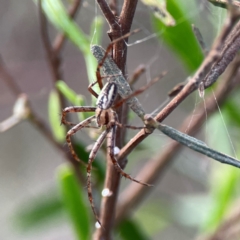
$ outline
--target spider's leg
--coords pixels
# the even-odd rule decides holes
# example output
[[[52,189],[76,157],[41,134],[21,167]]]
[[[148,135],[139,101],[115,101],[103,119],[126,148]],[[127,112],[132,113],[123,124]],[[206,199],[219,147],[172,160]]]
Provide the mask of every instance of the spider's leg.
[[[101,90],[103,88],[102,77],[100,71],[100,70],[109,54],[112,49],[113,45],[118,42],[127,38],[131,35],[135,33],[139,32],[139,29],[137,29],[133,31],[126,34],[122,36],[117,39],[116,39],[109,44],[102,59],[98,60],[99,63],[98,64],[96,72],[97,82]],[[94,93],[93,95],[95,96]]]
[[[65,107],[67,108],[63,109],[61,119],[61,123],[67,125],[75,126],[76,124],[69,122],[66,120],[66,114],[69,113],[86,112],[95,112],[96,108],[97,107],[86,106],[80,107],[82,106],[73,106],[69,107]]]
[[[119,127],[123,128],[127,128],[135,130],[140,130],[145,128],[147,127],[137,127],[135,126],[122,124],[118,122],[114,123]]]
[[[102,84],[103,86],[102,82],[100,86],[99,81],[95,81],[95,82],[89,84],[88,89],[89,92],[97,98],[98,98],[98,94],[94,91],[92,87],[98,83],[101,90],[102,88]]]
[[[163,72],[157,77],[156,77],[153,79],[146,85],[142,87],[135,91],[126,98],[122,99],[118,102],[116,103],[114,107],[116,108],[121,106],[122,104],[126,102],[131,98],[140,94],[146,90],[151,86],[158,81],[163,77],[165,76],[167,72]]]
[[[68,131],[66,136],[66,140],[71,153],[75,160],[76,160],[82,163],[86,166],[86,162],[85,164],[82,160],[80,160],[74,150],[73,145],[72,147],[71,136],[72,136],[78,131],[86,126],[91,123],[91,122],[95,117],[96,116],[91,116],[75,126]]]
[[[88,196],[91,207],[95,217],[99,224],[101,225],[101,224],[97,215],[94,204],[92,194],[91,176],[92,164],[99,149],[103,143],[109,131],[109,130],[106,129],[99,137],[95,143],[93,147],[91,152],[90,153],[87,168],[87,184]]]
[[[110,132],[110,141],[108,143],[109,154],[113,164],[115,168],[120,174],[126,178],[127,178],[137,183],[147,186],[151,186],[150,184],[144,183],[131,177],[130,175],[124,172],[118,163],[118,162],[115,157],[114,152],[115,143],[116,129],[116,124],[114,123],[112,123],[110,127],[111,131]]]
[[[99,76],[97,76],[97,78],[101,78],[101,80],[98,80],[90,84],[89,83],[88,90],[89,92],[97,98],[98,98],[99,95],[94,91],[92,87],[98,83],[101,90],[103,89],[102,79],[105,78],[109,78],[107,79],[118,76],[121,74],[117,74],[115,75]],[[101,82],[99,85],[99,81],[101,81]]]

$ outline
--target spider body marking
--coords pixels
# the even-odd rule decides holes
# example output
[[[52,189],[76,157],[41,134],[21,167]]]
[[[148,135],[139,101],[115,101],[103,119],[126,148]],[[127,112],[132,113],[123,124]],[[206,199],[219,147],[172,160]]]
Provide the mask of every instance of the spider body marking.
[[[112,107],[117,96],[117,85],[113,82],[108,82],[103,88],[100,93],[99,95],[96,103],[97,107],[95,113],[96,117],[96,121],[99,127],[105,125],[107,125],[113,117],[113,112],[111,108]]]

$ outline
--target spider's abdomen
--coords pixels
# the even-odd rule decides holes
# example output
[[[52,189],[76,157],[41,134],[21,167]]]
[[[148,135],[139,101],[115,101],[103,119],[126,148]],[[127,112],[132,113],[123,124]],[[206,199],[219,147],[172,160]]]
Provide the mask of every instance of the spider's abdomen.
[[[98,109],[99,108],[105,110],[111,108],[117,96],[117,85],[113,82],[108,82],[103,88],[100,93],[96,103]]]

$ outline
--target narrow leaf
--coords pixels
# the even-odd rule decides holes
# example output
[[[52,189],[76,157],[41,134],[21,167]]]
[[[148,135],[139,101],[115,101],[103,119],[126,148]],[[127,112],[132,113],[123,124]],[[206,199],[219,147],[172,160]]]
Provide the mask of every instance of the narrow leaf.
[[[132,220],[128,219],[126,219],[122,221],[118,227],[118,234],[120,234],[121,238],[121,239],[126,240],[130,240],[134,239],[141,240],[146,240],[151,238],[147,237],[146,233],[144,233],[142,228],[139,227],[139,224],[138,224]]]
[[[30,199],[27,200],[27,202],[20,206],[18,211],[17,212],[16,216],[14,216],[14,222],[16,222],[17,226],[19,226],[21,230],[25,231],[34,228],[39,228],[40,225],[45,225],[50,223],[48,222],[53,222],[54,219],[59,219],[63,209],[63,205],[58,195],[56,194],[55,189],[51,189],[51,191],[47,191],[47,192]]]
[[[60,185],[60,188],[65,208],[69,214],[73,227],[78,240],[85,239],[89,239],[90,235],[90,219],[88,210],[91,209],[87,205],[85,201],[85,195],[83,190],[84,188],[77,179],[72,168],[67,165],[61,165],[57,172],[57,178]]]
[[[61,143],[65,141],[66,132],[65,131],[65,127],[61,125],[60,124],[60,116],[61,110],[59,97],[55,90],[52,90],[50,93],[49,97],[48,108],[49,119],[52,131],[55,138],[57,142]]]
[[[180,7],[180,3],[174,0],[167,0],[167,10],[173,17],[176,21],[176,26],[168,27],[161,22],[158,18],[154,17],[152,19],[152,23],[155,30],[159,35],[159,39],[164,41],[168,45],[172,48],[181,59],[190,71],[196,70],[201,63],[203,59],[203,54],[201,49],[192,30],[190,22],[186,18]]]
[[[143,4],[144,4],[149,7],[152,11],[155,17],[159,19],[164,24],[167,26],[173,26],[175,25],[175,21],[173,17],[171,15],[167,10],[166,8],[166,4],[165,0],[141,0]]]

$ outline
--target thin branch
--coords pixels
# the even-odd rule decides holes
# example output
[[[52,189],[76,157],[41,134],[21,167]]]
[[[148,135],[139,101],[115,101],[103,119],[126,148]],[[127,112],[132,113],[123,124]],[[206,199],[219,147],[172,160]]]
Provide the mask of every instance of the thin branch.
[[[116,170],[112,164],[109,155],[107,155],[107,165],[105,181],[104,185],[104,189],[107,189],[112,192],[111,197],[102,197],[100,219],[102,226],[102,228],[96,230],[94,235],[94,239],[111,239],[111,232],[114,224],[116,203],[117,202],[118,192],[120,184],[120,174],[116,172]],[[134,0],[130,1],[126,0],[124,2],[124,6],[121,12],[120,17],[118,22],[113,12],[112,13],[110,8],[104,0],[98,0],[98,3],[105,17],[109,24],[110,29],[109,36],[111,40],[117,39],[126,33],[130,30],[136,7],[136,1]],[[119,41],[113,45],[112,57],[118,67],[121,71],[124,77],[125,73],[125,70],[127,54],[127,47],[124,41]],[[120,148],[122,147],[124,136],[124,131],[118,128],[116,136],[116,145]],[[123,105],[117,109],[117,114],[121,124],[126,117],[122,114]],[[122,167],[126,164],[126,159],[122,159],[119,163]],[[123,14],[123,10],[126,12]],[[123,24],[123,26],[120,25]]]
[[[145,165],[139,173],[137,177],[143,181],[152,184],[156,183],[161,176],[166,167],[171,163],[172,159],[176,156],[180,149],[182,147],[180,143],[171,140],[169,144],[168,143],[163,152],[156,156]],[[132,183],[123,192],[120,197],[120,203],[117,209],[117,222],[121,221],[128,213],[138,206],[143,199],[151,189]],[[217,88],[215,93],[219,106],[221,106],[230,94],[232,90],[236,88],[240,84],[237,73],[239,67],[240,61],[240,56],[238,56],[233,63],[229,67],[228,71],[224,74],[223,79]],[[188,128],[188,135],[194,135],[199,131],[200,127],[205,121],[205,109],[203,104],[196,110],[198,113],[198,118],[192,120],[192,117],[191,115],[187,117],[179,131],[183,132]],[[212,96],[207,98],[205,102],[206,110],[209,116],[213,113],[218,109],[217,107],[215,98]],[[191,120],[192,122],[190,127],[188,127]]]
[[[109,2],[109,6],[112,12],[115,16],[118,16],[118,4],[117,0],[110,0]]]
[[[99,6],[109,25],[110,29],[110,31],[118,31],[120,30],[120,26],[115,16],[111,10],[110,6],[109,6],[105,0],[97,0]]]
[[[4,62],[1,56],[0,59],[0,75],[1,75],[3,80],[15,96],[17,96],[21,94],[22,93],[21,89],[18,84],[12,77],[8,72],[7,67],[6,67]]]
[[[59,79],[63,80],[63,77],[60,69],[61,65],[61,61],[60,52],[62,49],[66,38],[64,34],[61,33],[57,35],[52,46],[51,42],[49,38],[47,27],[47,20],[42,8],[42,0],[38,0],[38,4],[40,23],[40,30],[42,39],[47,56],[47,59],[51,73],[52,77],[53,84],[55,85],[55,84]],[[75,0],[70,7],[68,11],[69,17],[73,18],[76,14],[81,2],[80,0]],[[56,91],[60,100],[61,109],[65,108],[65,102],[64,98],[58,89],[56,89]]]
[[[49,38],[47,27],[47,20],[42,8],[42,0],[38,0],[38,4],[40,23],[40,30],[44,47],[46,51],[47,55],[47,60],[50,67],[51,72],[52,76],[52,79],[54,83],[60,79],[61,79],[61,75],[59,71],[60,60],[57,55],[55,55],[53,50],[52,47],[51,42]]]
[[[136,8],[137,6],[138,0],[134,0],[128,1],[130,0],[125,0],[120,14],[119,22],[122,28],[122,30],[123,34],[124,34],[128,33],[131,29],[133,19],[135,15]]]
[[[53,50],[55,55],[59,55],[59,54],[62,49],[66,39],[66,37],[63,33],[59,33],[56,37],[53,43]],[[69,8],[68,13],[68,14],[70,18],[74,18],[79,10],[79,8],[81,4],[82,0],[74,0],[74,1]]]
[[[239,45],[240,41],[235,42],[235,38],[230,37],[232,36],[238,35],[239,23],[234,28],[233,33],[228,37],[224,46],[231,46],[231,49],[235,49],[235,52],[231,51],[227,51],[221,46],[223,41],[226,37],[226,33],[229,33],[233,27],[235,22],[237,21],[235,17],[230,17],[230,20],[228,19],[227,18],[226,23],[221,32],[218,39],[216,39],[211,50],[208,55],[194,75],[184,87],[157,115],[154,119],[155,121],[162,122],[176,107],[194,91],[198,88],[200,83],[203,81],[207,74],[212,77],[212,73],[215,72],[215,67],[211,68],[213,64],[217,61],[221,68],[221,73],[223,72],[231,61],[233,56],[238,52],[238,48],[236,48],[229,44],[229,42],[236,45]],[[139,131],[132,140],[132,141],[126,144],[121,150],[119,154],[119,160],[126,157],[135,147],[149,135],[149,133],[147,133],[143,130]],[[224,59],[222,56],[218,51],[219,48],[223,48],[225,55]],[[215,74],[214,77],[215,81],[220,75],[220,71],[219,74]],[[227,56],[228,53],[231,54],[231,57]],[[231,23],[229,25],[229,20]]]
[[[27,103],[29,112],[29,115],[27,119],[31,122],[31,124],[37,128],[41,134],[43,134],[46,139],[54,146],[57,148],[67,161],[70,161],[73,165],[77,174],[78,178],[83,182],[84,180],[80,171],[79,170],[79,163],[74,160],[72,156],[67,149],[60,144],[56,142],[52,134],[45,121],[41,118],[38,115],[31,106],[31,104],[28,99],[27,98]],[[5,81],[6,85],[8,85],[12,93],[17,97],[22,94],[26,96],[27,97],[23,92],[17,83],[17,82],[11,75],[8,71],[7,67],[4,64],[2,59],[1,58],[0,65],[0,73],[2,77],[3,81]]]

